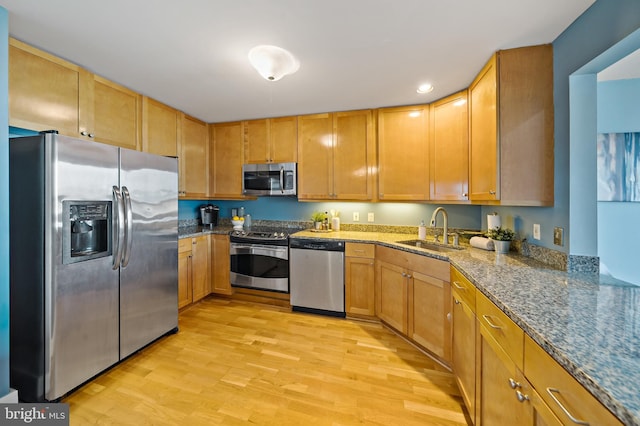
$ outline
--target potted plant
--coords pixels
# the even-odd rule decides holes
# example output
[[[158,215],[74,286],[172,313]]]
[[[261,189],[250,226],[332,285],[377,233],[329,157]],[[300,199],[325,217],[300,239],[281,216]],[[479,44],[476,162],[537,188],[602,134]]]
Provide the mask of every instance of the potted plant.
[[[314,212],[311,217],[311,219],[314,224],[314,228],[319,231],[322,227],[322,223],[326,220],[327,216],[325,212]]]
[[[506,253],[509,251],[511,242],[515,237],[515,232],[508,228],[497,227],[488,230],[486,236],[494,242],[494,248],[497,253]]]

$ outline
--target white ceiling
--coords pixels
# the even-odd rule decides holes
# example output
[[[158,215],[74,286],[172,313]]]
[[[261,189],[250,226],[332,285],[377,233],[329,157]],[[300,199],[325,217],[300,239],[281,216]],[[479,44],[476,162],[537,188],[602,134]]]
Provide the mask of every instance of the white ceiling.
[[[493,52],[500,49],[551,42],[584,11],[592,4],[594,0],[289,0],[108,0],[0,0],[0,4],[9,11],[10,35],[80,65],[94,72],[208,122],[213,122],[431,102],[466,87]],[[273,44],[290,50],[302,63],[299,71],[276,82],[263,80],[247,61],[247,52],[257,44]],[[431,82],[436,88],[427,95],[416,94],[417,85]]]

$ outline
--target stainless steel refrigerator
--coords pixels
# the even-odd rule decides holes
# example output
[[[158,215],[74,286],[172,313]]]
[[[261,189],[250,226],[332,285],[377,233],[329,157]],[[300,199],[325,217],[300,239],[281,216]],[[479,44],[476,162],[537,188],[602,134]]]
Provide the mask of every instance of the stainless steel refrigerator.
[[[55,401],[84,382],[166,333],[177,331],[177,250],[178,190],[177,159],[159,156],[43,132],[37,136],[10,139],[10,381],[22,401]]]

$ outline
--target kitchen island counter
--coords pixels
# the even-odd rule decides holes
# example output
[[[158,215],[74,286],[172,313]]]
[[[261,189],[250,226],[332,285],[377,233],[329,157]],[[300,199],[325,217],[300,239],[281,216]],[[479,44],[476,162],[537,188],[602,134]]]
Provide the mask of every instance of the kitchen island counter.
[[[640,394],[634,386],[640,381],[640,287],[635,286],[594,274],[569,273],[552,268],[540,262],[514,253],[504,254],[473,248],[443,253],[399,244],[398,241],[413,239],[416,235],[370,232],[342,231],[322,233],[304,231],[293,234],[291,238],[339,239],[351,242],[373,243],[449,261],[461,272],[488,298],[493,302],[604,405],[610,409],[624,424],[640,426]]]

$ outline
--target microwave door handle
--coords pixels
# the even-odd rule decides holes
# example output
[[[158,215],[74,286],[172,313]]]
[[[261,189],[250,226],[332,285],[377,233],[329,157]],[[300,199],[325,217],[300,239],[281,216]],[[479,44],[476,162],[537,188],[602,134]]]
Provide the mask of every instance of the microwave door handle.
[[[124,212],[124,205],[121,192],[118,186],[112,186],[112,192],[115,212],[114,213],[115,223],[113,227],[112,237],[113,241],[112,248],[113,246],[113,252],[112,269],[117,270],[120,266],[122,255],[124,239],[124,223],[125,219]]]
[[[284,166],[281,166],[280,169],[280,187],[281,193],[285,194],[284,193]]]

